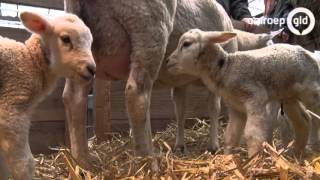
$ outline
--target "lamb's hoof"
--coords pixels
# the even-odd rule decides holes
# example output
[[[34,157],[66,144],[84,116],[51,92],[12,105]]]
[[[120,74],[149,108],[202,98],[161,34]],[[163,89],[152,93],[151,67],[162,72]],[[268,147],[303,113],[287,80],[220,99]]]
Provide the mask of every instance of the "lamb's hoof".
[[[317,153],[320,152],[320,145],[318,144],[308,144],[306,147],[306,148],[308,151],[317,152]]]
[[[76,161],[80,167],[86,170],[88,170],[92,172],[94,172],[96,169],[96,167],[99,167],[100,162],[98,158],[99,157],[94,156],[90,154],[91,155],[80,157],[82,158],[77,158]]]
[[[188,152],[188,151],[185,144],[181,144],[183,145],[175,145],[174,152],[178,152],[183,154],[187,154]]]
[[[158,174],[160,171],[159,164],[157,160],[158,159],[153,159],[151,163],[151,169],[154,174]]]
[[[207,151],[211,153],[211,154],[215,154],[219,149],[219,146],[215,145],[216,146],[210,146],[210,145],[207,147]]]

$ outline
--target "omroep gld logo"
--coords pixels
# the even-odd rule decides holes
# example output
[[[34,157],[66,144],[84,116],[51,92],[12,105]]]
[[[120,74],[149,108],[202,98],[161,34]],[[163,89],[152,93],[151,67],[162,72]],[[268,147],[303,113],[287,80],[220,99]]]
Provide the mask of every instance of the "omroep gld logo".
[[[293,34],[298,35],[300,36],[309,34],[314,28],[315,26],[315,17],[313,13],[308,9],[300,7],[298,8],[296,8],[289,13],[287,19],[287,25],[289,29]]]

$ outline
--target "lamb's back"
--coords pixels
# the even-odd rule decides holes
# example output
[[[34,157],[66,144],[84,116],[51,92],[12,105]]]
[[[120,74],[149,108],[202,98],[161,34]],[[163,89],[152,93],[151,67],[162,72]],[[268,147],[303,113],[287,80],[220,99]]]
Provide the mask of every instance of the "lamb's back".
[[[260,49],[235,53],[229,56],[232,63],[232,65],[229,70],[228,83],[228,84],[238,86],[243,86],[246,84],[252,84],[261,85],[271,90],[274,89],[285,89],[298,83],[303,83],[308,80],[315,80],[319,79],[319,67],[316,60],[313,57],[311,53],[299,46],[280,44],[276,44],[271,46]]]
[[[0,37],[0,106],[4,106],[9,104],[14,105],[22,104],[34,95],[34,83],[38,81],[35,78],[35,68],[33,65],[34,62],[29,53],[28,50],[24,44],[8,38]]]

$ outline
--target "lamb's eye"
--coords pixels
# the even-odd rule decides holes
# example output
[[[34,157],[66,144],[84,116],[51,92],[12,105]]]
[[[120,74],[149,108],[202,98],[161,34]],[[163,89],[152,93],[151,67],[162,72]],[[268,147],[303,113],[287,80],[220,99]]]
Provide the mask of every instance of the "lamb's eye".
[[[185,41],[182,46],[184,48],[185,48],[189,47],[192,43],[191,41]]]
[[[63,43],[66,44],[70,44],[71,43],[71,39],[68,35],[64,35],[60,37]]]

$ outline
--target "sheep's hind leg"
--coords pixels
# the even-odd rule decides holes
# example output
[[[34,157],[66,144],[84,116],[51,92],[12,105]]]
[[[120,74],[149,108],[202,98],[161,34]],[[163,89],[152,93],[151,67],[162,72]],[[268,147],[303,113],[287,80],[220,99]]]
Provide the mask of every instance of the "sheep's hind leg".
[[[308,139],[308,125],[310,117],[309,116],[306,112],[304,106],[300,103],[298,101],[294,100],[287,103],[283,104],[284,111],[288,116],[292,123],[293,127],[295,131],[295,151],[296,155],[300,155],[303,151],[307,143]]]
[[[183,153],[187,153],[186,145],[184,140],[185,120],[185,113],[186,97],[186,93],[187,87],[185,86],[181,87],[172,88],[171,92],[171,96],[174,106],[175,116],[177,123],[176,140],[175,147],[175,151],[179,151]]]
[[[172,30],[173,20],[173,14],[175,13],[169,14],[167,10],[173,10],[169,8],[165,9],[161,8],[164,13],[157,18],[153,18],[149,15],[154,13],[153,9],[149,9],[145,12],[138,11],[133,13],[134,19],[131,14],[128,18],[123,17],[124,23],[122,23],[130,36],[132,51],[130,55],[130,62],[131,60],[130,71],[125,92],[126,106],[132,130],[134,149],[137,156],[153,156],[153,150],[151,129],[150,114],[151,92],[152,92],[153,84],[157,78],[161,66],[163,61],[169,36]],[[156,159],[153,158],[153,160],[151,167],[154,172],[159,170]],[[175,7],[177,1],[170,1],[171,7]],[[145,28],[145,21],[154,26]],[[169,19],[172,23],[168,23]],[[140,31],[142,27],[144,31]]]

